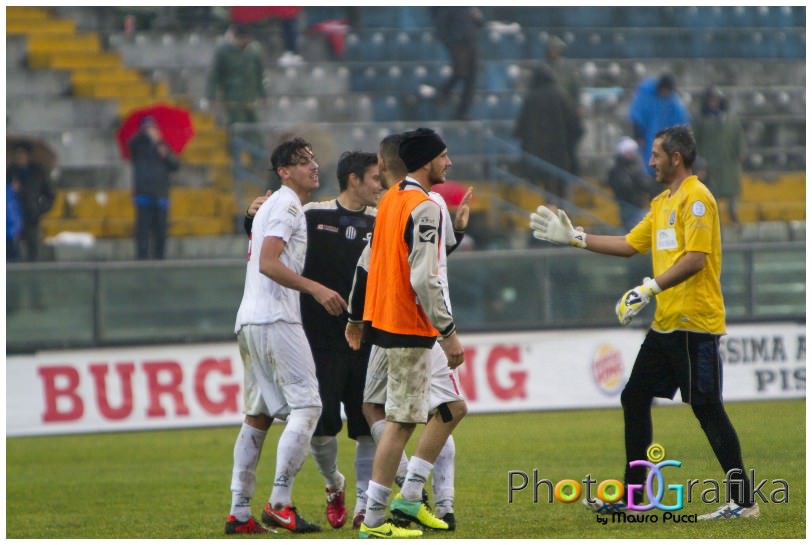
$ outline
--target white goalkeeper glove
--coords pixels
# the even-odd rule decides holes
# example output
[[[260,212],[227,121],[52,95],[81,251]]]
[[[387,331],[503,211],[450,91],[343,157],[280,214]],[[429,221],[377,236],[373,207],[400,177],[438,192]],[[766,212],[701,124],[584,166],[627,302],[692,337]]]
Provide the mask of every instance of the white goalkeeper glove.
[[[634,316],[638,314],[650,301],[655,296],[662,291],[654,279],[645,277],[642,284],[625,292],[618,301],[615,308],[616,315],[621,325],[628,325]]]
[[[557,244],[566,245],[570,245],[579,248],[586,248],[586,233],[573,227],[571,222],[564,210],[559,209],[557,214],[542,204],[537,208],[536,213],[530,214],[530,227],[535,238]]]

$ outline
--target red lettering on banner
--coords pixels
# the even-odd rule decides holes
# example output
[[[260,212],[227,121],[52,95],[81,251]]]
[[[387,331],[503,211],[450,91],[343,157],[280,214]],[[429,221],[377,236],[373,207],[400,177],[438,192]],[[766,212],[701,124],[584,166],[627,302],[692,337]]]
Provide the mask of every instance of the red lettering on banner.
[[[42,416],[43,422],[60,422],[78,420],[84,414],[84,405],[81,398],[76,392],[81,381],[77,370],[68,366],[54,366],[52,367],[40,367],[37,372],[42,377],[44,390],[45,411]],[[70,401],[70,408],[64,411],[59,411],[57,400],[61,398]],[[60,377],[67,380],[67,385],[57,386],[57,381]]]
[[[211,414],[220,414],[228,412],[236,413],[238,409],[238,404],[237,399],[240,389],[240,385],[234,383],[221,385],[219,391],[222,395],[221,400],[217,401],[212,400],[207,394],[205,387],[205,382],[208,375],[213,372],[219,372],[224,375],[228,376],[232,376],[232,368],[230,358],[215,359],[216,358],[205,358],[197,367],[195,374],[194,390],[199,403],[204,410]]]
[[[160,395],[167,394],[174,398],[176,407],[176,415],[181,416],[189,416],[189,410],[185,403],[181,389],[181,385],[183,381],[183,369],[176,361],[159,361],[157,362],[144,362],[143,368],[147,375],[147,383],[150,401],[146,413],[147,417],[161,417],[166,416],[166,412],[160,402]],[[169,382],[165,383],[159,382],[158,374],[162,372],[169,373],[170,377]]]
[[[133,407],[133,398],[132,377],[135,367],[134,363],[121,363],[115,365],[115,369],[120,378],[121,388],[121,406],[117,408],[111,408],[107,394],[106,379],[109,365],[105,364],[93,364],[89,366],[89,370],[94,379],[97,405],[102,416],[103,417],[110,420],[119,420],[127,418],[132,413]]]
[[[460,386],[462,390],[465,399],[471,401],[476,401],[477,397],[475,378],[475,360],[477,351],[475,347],[464,347],[464,363],[457,368]]]
[[[501,360],[507,360],[514,364],[521,364],[519,347],[514,345],[509,347],[501,345],[495,345],[490,352],[486,364],[486,371],[487,379],[491,389],[496,397],[501,400],[509,400],[515,398],[526,398],[526,392],[525,385],[527,378],[527,371],[511,371],[509,375],[512,385],[505,387],[498,383],[496,375],[496,368]]]

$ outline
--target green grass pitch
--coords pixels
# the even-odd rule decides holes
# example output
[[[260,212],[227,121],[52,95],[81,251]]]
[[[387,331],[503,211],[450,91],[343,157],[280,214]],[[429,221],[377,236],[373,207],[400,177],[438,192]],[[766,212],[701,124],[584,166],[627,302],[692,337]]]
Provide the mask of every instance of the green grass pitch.
[[[508,504],[508,471],[517,469],[555,482],[567,478],[581,480],[588,472],[596,480],[622,478],[623,452],[621,409],[484,415],[470,415],[457,430],[456,510],[459,530],[453,534],[428,534],[424,537],[491,538],[805,538],[805,400],[729,403],[727,409],[739,435],[746,465],[756,469],[757,479],[769,479],[763,490],[772,491],[772,478],[789,482],[789,503],[762,503],[760,519],[695,523],[663,523],[660,510],[660,523],[610,523],[602,526],[581,504],[546,503],[546,487],[540,487],[542,500],[534,505],[530,490],[515,493],[513,504]],[[221,538],[230,500],[229,490],[232,450],[237,427],[185,430],[19,438],[6,439],[6,538]],[[663,470],[668,484],[685,482],[688,478],[721,480],[722,473],[703,434],[688,406],[654,408],[655,440],[665,447],[668,458],[682,460],[682,468]],[[323,516],[323,483],[310,457],[295,482],[295,500],[303,516],[328,528],[307,538],[355,538],[349,525],[342,530],[330,530]],[[276,441],[282,426],[275,424],[268,436],[259,468],[254,513],[258,516],[272,485]],[[340,442],[340,468],[348,477],[348,509],[352,509],[354,443],[342,436]],[[691,514],[710,510],[695,499],[681,512]]]

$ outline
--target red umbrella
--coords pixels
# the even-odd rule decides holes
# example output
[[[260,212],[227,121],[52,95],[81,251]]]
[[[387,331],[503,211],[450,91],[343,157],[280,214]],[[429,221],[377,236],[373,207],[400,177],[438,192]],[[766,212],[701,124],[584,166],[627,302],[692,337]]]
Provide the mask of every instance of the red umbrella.
[[[162,104],[157,104],[131,112],[123,122],[117,133],[117,141],[123,158],[130,159],[130,153],[128,143],[131,138],[139,131],[141,120],[147,117],[152,117],[158,126],[166,143],[174,152],[179,154],[194,135],[194,129],[190,113],[183,109],[173,106]]]
[[[449,180],[443,183],[433,185],[431,189],[442,196],[450,208],[458,206],[463,199],[469,187],[459,182]]]

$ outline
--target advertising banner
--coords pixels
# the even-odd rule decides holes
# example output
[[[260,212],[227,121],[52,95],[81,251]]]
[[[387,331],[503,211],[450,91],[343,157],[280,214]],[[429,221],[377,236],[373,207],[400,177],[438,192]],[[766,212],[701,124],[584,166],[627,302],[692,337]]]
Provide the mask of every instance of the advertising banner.
[[[206,426],[238,424],[242,418],[242,364],[236,342],[230,343],[42,352],[33,355],[8,357],[6,373],[6,426],[8,436]],[[619,398],[645,334],[645,330],[599,329],[488,334],[460,334],[465,348],[465,362],[459,369],[459,385],[469,404],[469,413],[619,407]],[[805,326],[791,323],[732,325],[720,343],[724,369],[724,397],[726,401],[792,398],[805,398]]]

